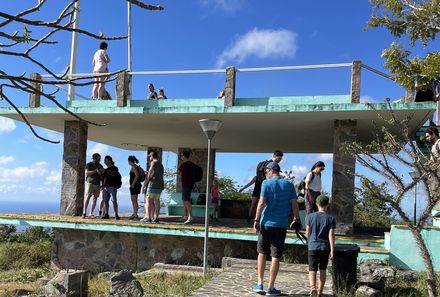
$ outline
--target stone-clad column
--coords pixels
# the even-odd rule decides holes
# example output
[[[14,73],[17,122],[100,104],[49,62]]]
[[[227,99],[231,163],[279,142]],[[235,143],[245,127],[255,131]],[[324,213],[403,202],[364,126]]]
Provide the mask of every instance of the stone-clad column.
[[[29,93],[29,107],[40,107],[40,94],[38,93]],[[36,73],[32,73],[30,76],[30,79],[33,80],[42,81],[42,78],[40,74]],[[41,88],[42,84],[39,82],[30,82],[31,86],[37,90],[40,90],[41,92]]]
[[[208,149],[200,149],[178,148],[178,160],[177,169],[182,162],[180,158],[182,151],[191,151],[190,161],[202,167],[203,171],[203,177],[201,181],[197,183],[194,188],[194,192],[206,193],[206,183],[207,175],[206,171],[207,167],[207,155]],[[211,149],[210,161],[211,161],[210,168],[210,172],[211,180],[214,176],[215,168],[215,149]],[[177,175],[176,188],[176,192],[181,192],[181,180],[179,175]]]
[[[361,68],[362,64],[361,61],[353,61],[352,64],[351,86],[351,102],[354,103],[360,103],[360,95],[361,75]]]
[[[82,214],[83,209],[85,178],[86,153],[87,147],[87,143],[88,127],[86,123],[78,121],[66,121],[64,129],[64,145],[62,171],[61,190],[61,194],[60,215],[73,216],[78,216]]]
[[[235,98],[236,80],[236,68],[233,66],[229,66],[231,67],[227,67],[226,72],[225,92],[224,105],[225,106],[227,107],[234,106],[235,102]]]
[[[356,141],[357,135],[357,122],[354,120],[335,120],[334,125],[333,165],[332,184],[332,202],[329,211],[335,217],[337,224],[336,232],[346,234],[352,233],[353,227],[354,194],[355,180],[354,176],[356,159],[343,153],[341,149],[342,144]]]
[[[118,73],[116,81],[116,94],[117,106],[120,107],[126,107],[127,105],[127,101],[131,99],[131,88],[130,90],[131,82],[131,75],[127,73],[129,72],[123,71],[125,72]]]

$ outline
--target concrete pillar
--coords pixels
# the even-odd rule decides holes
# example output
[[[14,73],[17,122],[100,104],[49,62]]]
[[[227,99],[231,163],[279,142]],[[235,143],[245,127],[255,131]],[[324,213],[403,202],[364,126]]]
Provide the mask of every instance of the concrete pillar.
[[[131,75],[127,72],[122,72],[117,75],[116,84],[116,88],[117,106],[120,107],[126,107],[127,105],[127,101],[130,100],[131,96],[131,91],[130,87],[131,83]]]
[[[348,143],[356,141],[357,135],[357,122],[354,120],[335,120],[334,125],[333,165],[332,184],[332,201],[329,212],[335,217],[337,224],[336,233],[348,234],[352,233],[353,227],[354,196],[355,184],[355,179],[354,175],[356,158],[343,153],[341,146],[344,143]]]
[[[29,107],[40,107],[40,94],[38,93],[29,93]],[[33,73],[30,75],[30,79],[35,80],[40,80],[41,82],[42,78],[41,75],[37,73]],[[39,82],[30,82],[31,86],[36,89],[41,91],[41,83]]]
[[[50,297],[88,297],[88,271],[82,270],[67,270],[58,272],[56,276],[45,286],[44,290],[45,296]]]
[[[158,154],[158,160],[162,162],[162,158],[163,150],[161,147],[148,147],[147,152],[146,169],[147,171],[150,166],[149,157],[148,159],[148,154],[152,151],[156,151]]]
[[[415,90],[413,89],[406,89],[405,98],[405,103],[415,102]]]
[[[201,181],[197,183],[194,188],[194,192],[206,193],[207,165],[207,155],[208,149],[198,149],[182,148],[178,148],[178,160],[177,169],[182,162],[180,156],[183,151],[191,151],[191,155],[190,160],[194,163],[202,167],[203,171],[203,177]],[[214,176],[215,168],[215,149],[211,149],[211,154],[210,158],[211,162],[210,167],[210,176],[211,180]],[[181,192],[181,180],[179,175],[177,175],[176,188],[176,192]]]
[[[228,107],[230,106],[234,106],[235,104],[235,99],[236,79],[236,68],[233,66],[231,66],[226,68],[226,74],[225,91],[224,106]]]
[[[353,61],[352,65],[351,82],[351,102],[354,103],[360,103],[360,95],[361,75],[361,65],[362,65],[361,61]]]
[[[60,215],[73,216],[78,216],[82,214],[83,210],[84,191],[85,181],[85,173],[86,157],[87,143],[88,127],[86,123],[78,121],[65,121],[64,134],[64,145],[62,169],[61,194]]]

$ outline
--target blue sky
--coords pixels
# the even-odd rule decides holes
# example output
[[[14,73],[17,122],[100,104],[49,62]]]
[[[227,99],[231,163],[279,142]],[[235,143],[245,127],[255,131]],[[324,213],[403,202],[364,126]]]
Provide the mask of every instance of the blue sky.
[[[153,1],[147,3],[166,7],[164,11],[145,11],[133,6],[133,71],[162,70],[204,69],[224,68],[233,65],[239,68],[334,63],[345,63],[357,60],[384,72],[381,51],[392,41],[392,37],[383,29],[364,29],[371,13],[371,4],[367,1],[307,1],[189,0],[185,1]],[[22,123],[0,118],[0,201],[59,201],[62,144],[48,144],[34,138]],[[325,95],[348,94],[350,90],[350,68],[340,69],[249,73],[239,74],[237,80],[237,97],[253,97],[293,95]],[[224,75],[211,74],[207,75],[137,76],[133,79],[133,99],[145,99],[148,81],[165,88],[168,98],[202,98],[215,97],[224,84]],[[92,1],[82,1],[80,26],[96,33],[102,31],[107,35],[126,35],[126,2],[122,0],[96,0]],[[259,161],[271,155],[267,154],[217,154],[217,170],[224,176],[230,176],[241,185],[251,178]],[[386,96],[397,100],[405,91],[390,81],[371,73],[363,71],[361,90],[362,101],[382,101]],[[302,178],[315,161],[322,160],[328,165],[323,177],[325,190],[330,192],[332,154],[287,154],[282,164],[283,169],[293,170],[298,178]],[[69,63],[70,47],[70,34],[58,34],[59,45],[41,48],[35,52],[35,57],[44,62],[55,72],[62,72]],[[128,175],[127,156],[133,154],[145,160],[145,153],[126,151],[91,142],[88,147],[88,160],[93,152],[112,155],[124,175]],[[91,73],[91,59],[99,41],[81,35],[78,48],[78,73]],[[111,59],[110,71],[127,68],[127,41],[111,41],[108,50]],[[14,74],[42,72],[20,59],[2,58],[2,68]],[[8,1],[2,4],[2,10],[12,13],[31,5],[36,1]],[[67,1],[51,1],[40,15],[53,17],[57,15]],[[27,105],[27,95],[10,92],[17,105]],[[175,153],[164,153],[164,161],[170,168],[176,163]],[[44,135],[62,140],[62,135],[50,131],[38,129]],[[90,96],[91,86],[77,89],[78,94]],[[128,203],[128,190],[121,192],[121,203]],[[107,88],[114,98],[114,83],[109,83]],[[61,92],[58,97],[59,102],[65,103],[66,94]],[[423,54],[425,50],[418,46],[418,53]],[[7,30],[21,29],[12,25]],[[0,106],[6,106],[5,102],[0,102]]]

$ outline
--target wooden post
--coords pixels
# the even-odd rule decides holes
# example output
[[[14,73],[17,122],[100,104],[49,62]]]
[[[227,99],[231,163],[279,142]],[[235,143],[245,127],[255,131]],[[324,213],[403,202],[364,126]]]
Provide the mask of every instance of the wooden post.
[[[351,102],[354,103],[360,103],[360,94],[361,74],[361,65],[362,65],[361,61],[352,61],[352,65],[351,86]]]
[[[226,68],[226,77],[225,90],[224,106],[227,107],[234,106],[235,102],[235,98],[236,78],[236,68],[233,66],[231,66]]]
[[[29,93],[29,107],[40,107],[40,93]],[[35,80],[41,81],[42,79],[41,75],[37,73],[31,73],[30,78],[30,79]],[[31,86],[37,90],[41,91],[41,82],[31,82]]]

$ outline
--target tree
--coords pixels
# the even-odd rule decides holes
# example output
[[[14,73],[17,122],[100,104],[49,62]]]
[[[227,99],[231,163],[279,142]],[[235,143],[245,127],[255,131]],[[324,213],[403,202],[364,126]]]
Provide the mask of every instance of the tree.
[[[241,194],[238,190],[237,182],[232,179],[231,177],[227,176],[223,177],[216,177],[220,194],[221,199],[236,200],[249,200],[250,196],[250,192],[241,192]]]
[[[380,183],[372,177],[357,173],[356,175],[362,179],[371,196],[376,200],[390,205],[398,214],[402,220],[412,233],[424,262],[427,272],[428,297],[437,297],[436,277],[430,252],[422,236],[422,231],[430,215],[433,208],[440,200],[440,164],[431,160],[421,152],[416,143],[409,127],[411,115],[399,120],[395,115],[388,100],[388,115],[384,116],[380,115],[381,125],[376,125],[373,132],[374,140],[367,145],[357,142],[343,145],[343,150],[348,154],[357,158],[358,162],[383,181],[393,194],[389,194],[374,185]],[[426,206],[415,224],[408,214],[404,210],[401,204],[403,197],[412,190],[418,184],[425,189],[426,195]],[[407,172],[415,172],[418,177],[413,179],[402,174],[402,169]],[[369,104],[370,108],[374,109],[373,105]],[[394,134],[390,131],[400,131]]]
[[[36,137],[42,140],[53,143],[60,143],[38,135],[23,113],[18,108],[9,94],[10,89],[21,91],[28,94],[32,93],[37,94],[52,102],[59,108],[81,121],[94,125],[103,125],[86,120],[72,112],[59,103],[55,97],[59,89],[52,92],[46,91],[44,87],[65,86],[65,85],[84,86],[93,84],[96,77],[105,77],[109,76],[109,80],[114,80],[117,74],[126,70],[123,69],[106,74],[78,77],[74,78],[68,76],[69,68],[62,74],[57,74],[46,64],[33,57],[33,53],[39,50],[44,50],[59,42],[55,39],[60,33],[73,32],[99,40],[118,40],[127,38],[127,36],[105,36],[103,32],[94,33],[86,29],[78,28],[74,26],[79,10],[79,0],[70,0],[54,20],[40,19],[41,13],[47,6],[46,0],[38,0],[36,5],[20,12],[12,14],[0,10],[0,57],[14,57],[24,59],[29,67],[37,67],[51,77],[43,79],[26,77],[26,72],[17,75],[0,68],[0,100],[5,100],[21,117]],[[140,8],[148,10],[163,10],[163,7],[149,5],[137,0],[125,0]],[[21,31],[13,30],[20,27]],[[41,83],[42,88],[38,87]]]
[[[411,56],[411,52],[405,48],[401,40],[402,37],[409,37],[409,46],[414,46],[419,40],[426,49],[430,41],[434,41],[437,33],[440,31],[440,1],[436,0],[431,1],[421,0],[370,0],[373,4],[373,13],[368,23],[369,27],[385,27],[396,39],[388,48],[383,50],[382,56],[386,59],[385,66],[394,74],[396,82],[408,89],[413,90],[416,81],[418,86],[423,87],[427,86],[440,77],[440,52],[428,52],[425,57]]]
[[[388,188],[386,182],[379,183],[375,183],[367,179],[361,178],[361,183],[360,187],[356,189],[356,203],[354,209],[354,225],[369,227],[389,227],[398,221],[392,217],[393,210],[391,205],[383,200],[377,198],[375,194],[376,191],[381,192],[388,200],[392,199],[392,195],[389,194]],[[372,193],[371,189],[375,189]]]

